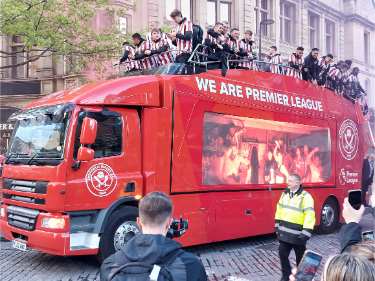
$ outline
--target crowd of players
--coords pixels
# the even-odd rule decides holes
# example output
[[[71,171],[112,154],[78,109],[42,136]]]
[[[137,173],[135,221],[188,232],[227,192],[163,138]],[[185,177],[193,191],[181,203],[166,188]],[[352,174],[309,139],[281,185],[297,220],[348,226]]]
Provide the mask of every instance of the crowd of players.
[[[348,60],[335,62],[332,53],[320,57],[319,48],[313,48],[309,54],[304,58],[304,47],[297,47],[286,61],[282,58],[276,46],[271,46],[268,51],[259,58],[256,56],[253,32],[249,30],[245,31],[243,39],[240,39],[240,33],[238,28],[230,28],[228,22],[218,22],[213,27],[208,29],[204,39],[201,26],[194,25],[177,10],[173,10],[170,15],[176,24],[172,32],[164,33],[159,28],[153,28],[145,40],[139,33],[132,34],[132,45],[128,42],[123,42],[124,52],[120,62],[126,71],[135,71],[152,69],[164,65],[172,63],[187,63],[193,51],[200,49],[201,60],[207,62],[210,67],[221,69],[224,76],[229,68],[238,68],[271,72],[285,75],[308,81],[331,90],[337,94],[345,97],[354,102],[358,101],[361,105],[365,114],[367,113],[366,93],[358,79],[359,67],[352,67],[352,61]]]

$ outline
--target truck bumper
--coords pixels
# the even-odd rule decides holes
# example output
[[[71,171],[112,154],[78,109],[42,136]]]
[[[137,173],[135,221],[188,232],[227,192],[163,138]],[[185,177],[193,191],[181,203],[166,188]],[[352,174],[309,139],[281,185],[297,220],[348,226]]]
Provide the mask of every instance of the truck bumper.
[[[8,240],[17,240],[26,243],[27,247],[31,249],[37,250],[41,252],[46,253],[53,255],[65,256],[80,255],[95,255],[99,252],[97,248],[89,248],[91,249],[70,246],[71,242],[71,233],[65,233],[41,230],[36,228],[35,230],[29,231],[10,226],[4,218],[0,218],[0,235]]]

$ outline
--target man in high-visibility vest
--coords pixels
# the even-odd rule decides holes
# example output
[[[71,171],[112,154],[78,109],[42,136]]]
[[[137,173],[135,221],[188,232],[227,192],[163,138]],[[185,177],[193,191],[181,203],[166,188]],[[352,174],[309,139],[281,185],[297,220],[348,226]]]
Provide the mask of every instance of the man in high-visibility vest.
[[[296,174],[290,174],[288,178],[288,188],[283,192],[277,205],[277,208],[275,216],[275,226],[277,235],[279,242],[279,254],[282,271],[282,281],[288,281],[291,273],[291,268],[289,260],[289,256],[292,249],[295,251],[297,265],[299,264],[306,249],[306,244],[309,238],[311,237],[315,222],[314,200],[310,194],[301,187],[301,177]]]

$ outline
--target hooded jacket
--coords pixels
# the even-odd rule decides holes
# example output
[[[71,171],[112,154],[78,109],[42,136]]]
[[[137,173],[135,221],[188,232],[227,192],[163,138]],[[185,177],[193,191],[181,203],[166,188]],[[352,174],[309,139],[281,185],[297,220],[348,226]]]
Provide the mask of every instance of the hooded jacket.
[[[312,55],[311,51],[309,55],[305,57],[304,61],[303,70],[302,75],[303,73],[303,79],[307,81],[318,80],[320,71],[319,62],[319,60],[314,58]]]
[[[170,261],[167,267],[175,281],[206,281],[207,277],[203,265],[199,259],[192,254],[181,249],[181,244],[175,241],[160,235],[138,234],[129,241],[124,248],[105,259],[101,267],[100,274],[100,281],[107,281],[112,271],[127,263],[138,262],[151,265],[162,265],[168,262],[168,258],[172,256],[175,257],[174,261]],[[114,281],[127,280],[118,276],[112,280]]]

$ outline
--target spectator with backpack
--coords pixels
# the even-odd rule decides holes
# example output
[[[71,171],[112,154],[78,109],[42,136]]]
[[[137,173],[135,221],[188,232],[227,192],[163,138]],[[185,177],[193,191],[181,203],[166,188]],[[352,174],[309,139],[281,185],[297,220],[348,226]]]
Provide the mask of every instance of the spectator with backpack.
[[[152,192],[145,196],[139,203],[139,216],[137,219],[137,223],[143,234],[137,234],[128,242],[124,248],[107,258],[103,263],[101,267],[100,276],[101,281],[173,281],[206,281],[207,277],[204,267],[198,258],[192,254],[181,249],[181,244],[166,237],[168,231],[172,221],[172,211],[173,207],[170,198],[165,194],[161,192]]]

